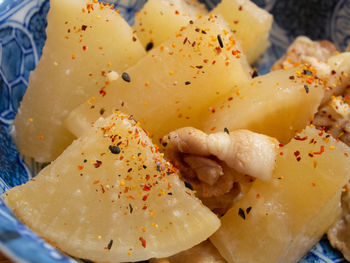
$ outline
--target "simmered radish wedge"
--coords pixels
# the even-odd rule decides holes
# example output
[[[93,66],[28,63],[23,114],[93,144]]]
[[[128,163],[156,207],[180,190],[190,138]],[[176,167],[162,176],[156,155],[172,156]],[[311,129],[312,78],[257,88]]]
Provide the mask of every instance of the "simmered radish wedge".
[[[338,217],[340,210],[340,195],[343,187],[350,177],[350,165],[349,158],[350,150],[343,142],[338,142],[322,131],[309,127],[287,145],[281,149],[281,153],[277,161],[273,179],[269,182],[256,181],[247,195],[232,207],[222,218],[222,226],[211,238],[212,242],[227,261],[238,263],[281,262],[285,263],[296,262],[316,243]]]
[[[203,117],[199,114],[203,112],[215,101],[234,87],[248,82],[251,78],[248,72],[249,66],[234,38],[224,21],[219,17],[212,16],[197,20],[182,31],[180,35],[174,37],[150,52],[134,66],[128,69],[120,78],[105,89],[106,94],[102,96],[98,94],[71,112],[67,120],[67,126],[75,135],[80,136],[100,116],[107,116],[116,108],[133,115],[156,139],[178,128],[188,126],[198,127]]]
[[[225,259],[221,256],[217,250],[211,243],[209,240],[207,240],[187,250],[174,255],[168,258],[162,258],[160,259],[154,258],[150,260],[150,263],[227,263]]]
[[[196,20],[199,16],[207,14],[207,12],[203,4],[201,4],[195,0],[149,0],[139,12],[135,15],[135,24],[133,27],[141,42],[147,50],[164,42],[172,37],[179,31],[181,27],[187,26],[190,20]]]
[[[278,70],[259,77],[255,78],[245,86],[233,89],[221,102],[216,104],[210,109],[213,113],[208,115],[207,119],[203,119],[203,130],[207,132],[218,131],[222,131],[226,126],[229,130],[242,129],[249,129],[253,131],[275,137],[286,144],[292,138],[296,131],[299,131],[309,124],[318,108],[323,97],[324,91],[324,86],[323,82],[316,78],[315,74],[308,67],[300,68],[299,67],[286,70]]]
[[[68,113],[74,108],[85,101],[100,90],[101,93],[110,80],[108,73],[112,71],[120,73],[126,68],[136,63],[145,53],[141,44],[133,34],[131,28],[118,12],[110,6],[101,4],[91,0],[50,0],[50,10],[48,16],[47,39],[42,56],[37,66],[30,76],[29,85],[15,120],[16,134],[16,143],[20,152],[25,155],[33,157],[39,162],[51,161],[57,157],[72,141],[74,137],[62,124]]]
[[[266,49],[269,44],[268,38],[270,29],[272,25],[273,19],[272,15],[249,0],[224,0],[211,12],[215,14],[220,14],[224,17],[235,34],[237,39],[239,40],[244,53],[250,63],[254,62]]]
[[[101,118],[85,135],[75,141],[51,164],[41,171],[39,175],[27,183],[9,190],[3,197],[8,205],[20,219],[40,236],[72,256],[100,262],[126,262],[144,260],[153,257],[167,257],[198,244],[208,238],[220,225],[219,219],[195,197],[179,178],[173,167],[166,162],[143,130],[128,116],[118,112],[105,120]]]

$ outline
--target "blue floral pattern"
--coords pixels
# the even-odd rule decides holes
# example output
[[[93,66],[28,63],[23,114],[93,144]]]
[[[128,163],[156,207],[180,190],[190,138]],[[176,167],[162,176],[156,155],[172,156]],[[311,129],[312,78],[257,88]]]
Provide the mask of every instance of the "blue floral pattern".
[[[0,193],[4,192],[9,188],[24,183],[39,171],[44,166],[26,158],[27,167],[19,155],[11,139],[11,125],[27,86],[29,74],[39,60],[46,37],[45,28],[47,24],[46,15],[49,9],[49,0],[0,0],[0,168]],[[271,46],[256,65],[261,73],[266,73],[273,62],[282,56],[288,46],[297,35],[303,34],[315,39],[329,39],[341,50],[345,49],[350,39],[350,0],[311,0],[307,1],[293,0],[253,0],[256,4],[272,13],[275,19],[270,37]],[[0,198],[0,249],[13,259],[25,262],[77,262],[54,248],[38,237],[15,218]],[[321,262],[328,263],[341,263],[346,262],[338,251],[332,250],[325,236],[299,263]],[[135,12],[141,8],[146,0],[106,0],[116,4],[127,21],[132,25]],[[201,0],[210,10],[221,0]]]

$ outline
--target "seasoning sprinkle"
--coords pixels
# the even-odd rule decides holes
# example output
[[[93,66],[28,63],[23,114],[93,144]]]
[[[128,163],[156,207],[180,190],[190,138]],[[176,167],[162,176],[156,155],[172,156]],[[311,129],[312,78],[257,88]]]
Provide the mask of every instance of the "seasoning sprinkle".
[[[238,215],[242,217],[244,221],[246,218],[245,213],[243,209],[241,208],[239,208],[238,213]]]
[[[229,134],[229,132],[228,128],[225,127],[224,130],[225,133]]]
[[[122,79],[127,82],[130,82],[131,80],[129,74],[125,72],[123,72],[122,75]]]
[[[246,214],[249,214],[252,208],[251,206],[246,209]]]
[[[121,151],[119,147],[114,145],[110,145],[109,147],[109,151],[110,150],[112,154],[119,154]]]
[[[220,34],[218,34],[217,37],[220,47],[223,48],[224,47],[222,39]]]
[[[257,71],[254,67],[252,74],[252,78],[258,77],[259,76]]]
[[[191,185],[192,184],[186,181],[184,181],[185,187],[190,188],[188,189],[193,190],[193,186]]]
[[[108,250],[110,250],[111,249],[113,244],[113,240],[111,239],[107,246]]]
[[[305,88],[306,93],[309,93],[309,87],[306,85],[304,85],[304,90]]]
[[[145,50],[147,51],[151,50],[154,46],[154,43],[151,41],[146,45]]]

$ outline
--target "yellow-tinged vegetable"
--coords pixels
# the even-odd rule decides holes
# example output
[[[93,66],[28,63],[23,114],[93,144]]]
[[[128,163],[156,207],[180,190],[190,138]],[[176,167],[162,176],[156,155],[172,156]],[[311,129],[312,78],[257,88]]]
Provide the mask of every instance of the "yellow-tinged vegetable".
[[[229,130],[242,129],[249,129],[253,131],[275,137],[282,142],[287,143],[294,135],[296,131],[300,131],[312,120],[323,97],[324,91],[324,83],[315,76],[307,67],[303,68],[298,67],[285,70],[275,71],[253,79],[251,82],[244,86],[235,88],[218,103],[208,110],[212,112],[202,123],[202,129],[207,132],[222,131],[226,128]]]
[[[249,0],[222,0],[220,4],[216,8],[212,10],[212,13],[217,14],[221,14],[229,24],[229,26],[234,32],[236,37],[240,42],[244,53],[250,63],[254,62],[267,48],[269,44],[268,38],[270,29],[272,25],[273,19],[272,15],[265,10],[259,7]]]
[[[150,52],[134,66],[125,71],[122,77],[107,87],[105,96],[96,94],[94,98],[86,102],[70,113],[66,123],[69,129],[79,137],[99,116],[105,116],[109,114],[116,108],[133,115],[155,138],[155,142],[164,135],[178,128],[188,126],[198,127],[203,117],[201,113],[208,114],[205,110],[215,101],[234,87],[248,82],[251,78],[248,72],[249,65],[224,21],[219,17],[205,17],[196,21],[181,32],[181,36],[176,36]]]
[[[200,4],[197,0],[148,0],[142,9],[135,15],[135,24],[133,27],[141,42],[147,50],[159,45],[179,33],[181,27],[186,27],[191,19],[193,21],[199,17],[207,13],[204,4]]]
[[[50,10],[47,17],[48,24],[47,31],[47,40],[43,50],[43,54],[37,66],[30,76],[28,87],[15,120],[16,134],[15,141],[20,152],[27,156],[33,157],[39,162],[52,161],[71,143],[74,137],[63,125],[63,121],[71,110],[88,99],[97,92],[103,93],[108,81],[113,81],[117,73],[134,64],[145,55],[145,51],[127,23],[118,12],[109,6],[88,0],[50,0]]]
[[[344,144],[335,140],[324,132],[309,127],[287,145],[281,148],[281,152],[276,164],[276,169],[272,180],[268,182],[256,181],[247,195],[232,207],[222,218],[222,226],[210,239],[225,259],[229,262],[239,263],[280,262],[286,263],[298,261],[321,237],[334,222],[339,215],[340,209],[340,195],[343,187],[350,177],[350,164],[349,159],[350,149]]]
[[[173,167],[163,159],[157,148],[138,125],[128,116],[118,112],[105,120],[101,118],[84,136],[73,142],[58,159],[41,171],[36,177],[26,184],[10,189],[3,197],[7,204],[21,220],[40,236],[70,255],[99,262],[126,262],[144,260],[153,257],[166,257],[190,248],[206,239],[220,227],[220,220],[195,197],[179,178]]]

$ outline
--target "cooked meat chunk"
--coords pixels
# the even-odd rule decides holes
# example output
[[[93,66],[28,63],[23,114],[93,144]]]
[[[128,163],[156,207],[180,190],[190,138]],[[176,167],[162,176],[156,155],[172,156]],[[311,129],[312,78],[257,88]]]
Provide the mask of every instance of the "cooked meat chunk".
[[[350,261],[350,190],[350,184],[347,184],[344,189],[342,196],[342,214],[341,219],[336,222],[333,227],[329,229],[327,235],[332,246],[340,250],[348,261]]]
[[[325,63],[327,59],[336,54],[336,47],[330,42],[326,40],[320,41],[314,41],[304,36],[298,36],[294,41],[287,50],[286,55],[279,60],[273,65],[271,70],[281,69],[285,67],[289,67],[294,65],[297,63],[305,63],[310,64],[315,67],[318,71],[322,71],[326,74],[329,74],[329,67]]]
[[[217,183],[217,182],[222,175],[223,177],[223,170],[221,166],[215,161],[211,159],[199,156],[191,155],[185,155],[183,158],[184,162],[187,163],[197,176],[199,180],[211,186],[212,186]]]
[[[174,131],[165,136],[162,141],[162,145],[165,146],[165,152],[168,157],[180,171],[185,180],[190,180],[198,194],[199,197],[204,198],[217,197],[229,193],[236,183],[236,187],[248,183],[241,178],[246,174],[268,181],[272,174],[274,168],[278,141],[267,136],[255,133],[245,130],[237,130],[229,133],[223,132],[208,135],[201,131],[191,127],[186,127]]]

